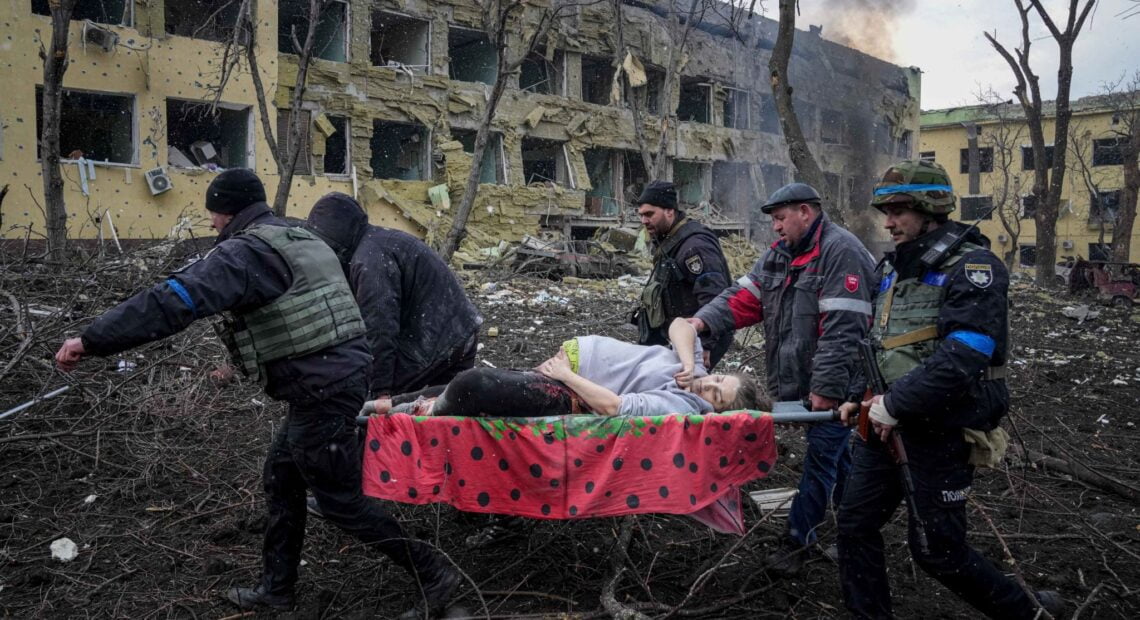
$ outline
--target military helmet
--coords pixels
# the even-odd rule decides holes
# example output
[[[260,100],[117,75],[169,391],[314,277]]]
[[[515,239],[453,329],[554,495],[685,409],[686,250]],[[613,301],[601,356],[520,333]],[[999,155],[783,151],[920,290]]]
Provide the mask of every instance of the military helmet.
[[[809,203],[820,204],[822,199],[817,191],[809,185],[804,183],[794,182],[778,189],[770,195],[767,201],[761,207],[761,211],[765,214],[771,214],[776,208],[790,204]]]
[[[920,212],[932,215],[949,214],[955,210],[955,197],[946,170],[936,162],[905,160],[891,166],[885,173],[881,181],[875,185],[871,205],[882,211],[885,206],[895,203],[907,203]]]

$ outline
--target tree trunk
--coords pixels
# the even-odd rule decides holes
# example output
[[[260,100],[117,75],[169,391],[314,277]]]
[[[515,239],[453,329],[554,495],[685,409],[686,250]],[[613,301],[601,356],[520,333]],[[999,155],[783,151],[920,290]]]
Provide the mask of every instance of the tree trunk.
[[[822,171],[811,152],[794,111],[792,96],[793,89],[788,79],[788,66],[794,41],[796,0],[779,0],[779,25],[777,39],[769,63],[771,88],[790,156],[800,178],[823,194],[826,190]],[[845,226],[846,220],[845,214],[838,204],[827,200],[824,206],[832,220],[841,226]]]
[[[279,180],[273,204],[274,213],[282,218],[286,215],[287,205],[297,162],[301,154],[300,144],[302,123],[308,119],[301,108],[306,89],[307,75],[312,60],[316,29],[327,0],[310,0],[308,25],[305,40],[298,54],[298,71],[291,99],[289,117],[288,136],[283,140],[284,148],[279,164]]]
[[[1124,183],[1121,189],[1121,196],[1118,214],[1113,233],[1113,260],[1119,262],[1130,262],[1130,243],[1136,212],[1138,196],[1140,192],[1140,124],[1140,114],[1133,111],[1134,118],[1129,136],[1117,138],[1123,142],[1123,167]]]
[[[51,48],[46,51],[41,47],[40,54],[43,61],[42,113],[43,125],[40,138],[42,173],[46,214],[46,226],[49,258],[53,261],[63,261],[67,239],[67,212],[63,190],[63,180],[60,168],[60,132],[63,78],[68,66],[68,45],[70,21],[77,0],[49,1],[52,25]]]

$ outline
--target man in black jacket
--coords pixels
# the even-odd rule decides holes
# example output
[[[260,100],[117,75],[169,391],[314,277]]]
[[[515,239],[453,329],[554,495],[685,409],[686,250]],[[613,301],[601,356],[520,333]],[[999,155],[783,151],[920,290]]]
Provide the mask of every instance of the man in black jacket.
[[[357,201],[345,194],[333,192],[319,199],[308,216],[307,227],[332,247],[342,264],[367,328],[367,337],[373,357],[369,378],[369,390],[373,399],[390,401],[390,395],[412,392],[430,386],[446,384],[460,372],[474,366],[481,316],[468,299],[461,284],[441,258],[424,243],[408,233],[368,224],[367,215]]]
[[[699,309],[716,298],[729,284],[729,271],[725,257],[715,233],[677,208],[677,191],[672,182],[654,180],[647,185],[639,198],[638,214],[654,245],[654,266],[643,292],[633,321],[639,328],[638,344],[647,345],[669,345],[668,328],[673,319],[693,317]],[[707,334],[702,337],[702,346],[708,356],[706,367],[711,371],[727,350],[733,338],[730,331],[711,336]]]
[[[56,355],[58,368],[69,372],[87,355],[108,356],[181,331],[198,319],[226,313],[219,332],[238,368],[261,383],[269,396],[289,403],[287,419],[269,451],[263,475],[269,513],[264,545],[262,577],[254,588],[231,588],[226,597],[243,609],[267,607],[277,610],[292,609],[305,525],[305,489],[310,487],[330,522],[375,547],[411,573],[420,586],[430,613],[443,609],[456,590],[460,578],[444,557],[422,542],[408,539],[398,522],[362,496],[360,460],[355,435],[355,417],[365,397],[365,374],[370,361],[362,320],[335,256],[325,244],[304,229],[289,227],[266,206],[263,184],[251,170],[235,169],[221,173],[207,189],[206,208],[219,235],[216,246],[201,260],[187,266],[159,284],[137,294],[97,318],[79,337],[66,340]]]

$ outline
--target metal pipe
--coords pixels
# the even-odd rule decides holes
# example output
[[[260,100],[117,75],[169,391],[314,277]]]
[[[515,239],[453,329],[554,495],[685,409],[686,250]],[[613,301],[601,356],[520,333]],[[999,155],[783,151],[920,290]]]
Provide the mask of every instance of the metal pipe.
[[[12,408],[0,415],[0,420],[20,412],[42,401],[52,398],[69,390],[72,386],[68,385],[62,387]]]

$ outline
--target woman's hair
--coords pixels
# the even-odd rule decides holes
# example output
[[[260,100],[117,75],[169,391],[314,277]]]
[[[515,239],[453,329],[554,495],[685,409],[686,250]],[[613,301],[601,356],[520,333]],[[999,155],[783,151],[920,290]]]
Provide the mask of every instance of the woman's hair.
[[[726,410],[750,409],[768,411],[771,407],[771,400],[765,388],[752,376],[744,373],[733,373],[729,375],[737,378],[740,383],[735,399],[730,403]]]

